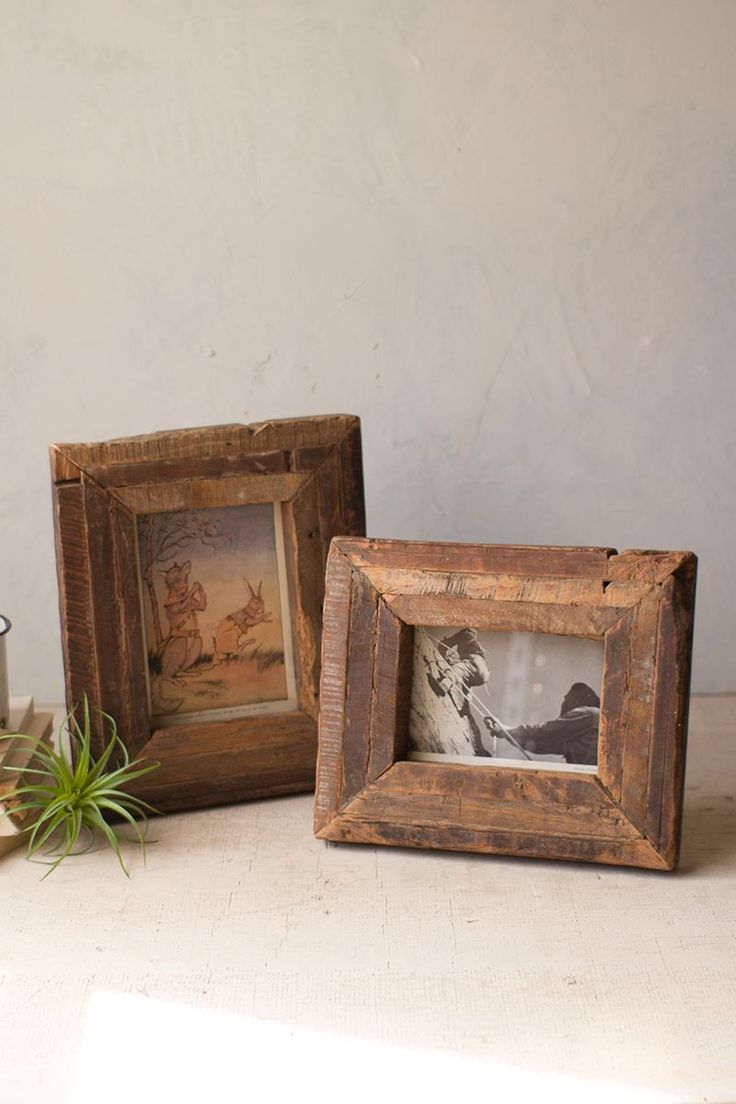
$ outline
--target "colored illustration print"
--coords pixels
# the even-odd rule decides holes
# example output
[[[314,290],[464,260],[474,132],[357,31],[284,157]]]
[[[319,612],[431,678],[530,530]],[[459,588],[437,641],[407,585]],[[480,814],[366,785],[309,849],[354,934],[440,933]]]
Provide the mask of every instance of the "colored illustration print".
[[[293,663],[279,503],[267,503],[146,515],[139,519],[139,554],[145,637],[148,657],[151,710],[156,723],[164,724],[232,716],[290,708],[293,703]]]

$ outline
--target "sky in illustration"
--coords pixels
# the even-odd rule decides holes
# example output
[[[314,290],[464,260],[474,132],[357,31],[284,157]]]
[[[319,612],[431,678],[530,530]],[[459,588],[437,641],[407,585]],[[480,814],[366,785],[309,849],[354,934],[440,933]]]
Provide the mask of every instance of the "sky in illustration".
[[[207,609],[198,615],[198,623],[205,649],[210,651],[215,632],[223,619],[247,604],[251,596],[248,583],[257,588],[262,581],[262,595],[273,621],[258,626],[254,631],[260,647],[282,649],[284,645],[281,612],[281,589],[276,552],[274,506],[271,502],[205,509],[195,513],[205,515],[214,523],[218,535],[209,544],[196,540],[177,552],[175,559],[154,565],[154,583],[162,615],[167,593],[164,572],[175,563],[191,562],[190,585],[197,581],[201,583],[207,593]],[[144,600],[147,629],[150,639],[151,629],[149,604]],[[143,542],[141,538],[141,552],[144,557]]]

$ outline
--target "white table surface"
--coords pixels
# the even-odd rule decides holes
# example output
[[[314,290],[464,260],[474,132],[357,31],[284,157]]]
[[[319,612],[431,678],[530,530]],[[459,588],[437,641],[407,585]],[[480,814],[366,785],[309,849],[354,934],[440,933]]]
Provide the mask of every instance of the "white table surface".
[[[476,1100],[728,1102],[736,1101],[736,697],[695,698],[692,708],[683,861],[675,876],[587,865],[331,845],[312,838],[310,795],[171,816],[155,823],[147,868],[130,847],[131,880],[123,877],[110,852],[102,851],[69,862],[42,884],[42,870],[16,852],[0,862],[0,1102],[225,1101],[419,1101]]]

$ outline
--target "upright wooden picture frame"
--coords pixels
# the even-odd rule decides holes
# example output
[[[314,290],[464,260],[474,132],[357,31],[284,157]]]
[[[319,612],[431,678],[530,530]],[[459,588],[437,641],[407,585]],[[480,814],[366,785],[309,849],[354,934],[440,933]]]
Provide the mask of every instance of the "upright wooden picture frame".
[[[181,430],[92,444],[58,444],[50,447],[67,704],[71,710],[86,692],[92,705],[113,715],[130,755],[159,760],[161,768],[140,780],[137,792],[164,811],[313,789],[316,753],[324,567],[331,538],[338,533],[362,534],[365,526],[359,420],[351,414]],[[140,519],[178,511],[195,512],[257,503],[280,503],[283,560],[288,581],[289,613],[285,621],[293,647],[293,706],[284,711],[156,727],[152,716],[141,579],[138,567]],[[94,751],[99,751],[105,737],[98,716]]]
[[[677,865],[680,838],[696,564],[693,553],[453,544],[338,538],[333,542],[328,564],[324,627],[320,731],[315,812],[315,834],[328,840],[571,859],[671,870]],[[486,766],[406,760],[415,626],[474,626],[481,631],[543,633],[603,640],[604,660],[597,765],[591,773],[544,769],[539,763],[526,770]]]

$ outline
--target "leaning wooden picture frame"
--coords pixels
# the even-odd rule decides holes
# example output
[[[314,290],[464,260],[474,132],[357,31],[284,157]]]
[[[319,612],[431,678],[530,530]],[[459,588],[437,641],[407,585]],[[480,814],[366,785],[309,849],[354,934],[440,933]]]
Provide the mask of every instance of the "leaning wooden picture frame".
[[[693,553],[457,544],[336,538],[329,555],[324,620],[321,705],[315,817],[315,834],[327,840],[581,860],[671,871],[677,865],[680,839],[696,565]],[[548,686],[564,700],[548,719],[540,705]],[[494,671],[505,670],[504,692],[494,690]],[[498,714],[518,709],[514,726]]]
[[[365,526],[359,420],[351,414],[181,430],[92,444],[57,444],[51,450],[56,543],[68,709],[75,707],[86,693],[92,706],[113,716],[130,755],[159,760],[161,768],[138,780],[136,792],[164,811],[314,789],[324,574],[330,540],[337,533],[362,534]],[[99,751],[105,738],[99,715],[93,750]]]

